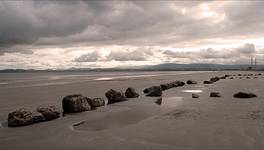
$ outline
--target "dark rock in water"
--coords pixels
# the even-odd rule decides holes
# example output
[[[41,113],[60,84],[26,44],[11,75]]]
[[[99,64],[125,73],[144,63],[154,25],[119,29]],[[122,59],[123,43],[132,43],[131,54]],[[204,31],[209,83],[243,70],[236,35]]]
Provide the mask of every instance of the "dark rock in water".
[[[228,78],[231,79],[235,79],[232,77]]]
[[[238,76],[243,76],[240,74],[238,74]]]
[[[212,84],[214,82],[210,81],[205,81],[202,83],[207,84]]]
[[[52,120],[60,117],[60,110],[55,106],[42,106],[37,108],[37,112],[41,113],[46,121]]]
[[[215,82],[220,80],[220,78],[218,77],[214,77],[210,79],[211,82]]]
[[[255,76],[254,79],[255,79],[259,78]]]
[[[125,101],[126,99],[124,94],[122,93],[124,92],[114,90],[112,89],[111,89],[105,93],[105,97],[106,96],[108,100],[108,104],[110,104],[118,102]]]
[[[15,111],[8,114],[8,126],[11,127],[24,126],[29,125],[34,123],[43,121],[45,120],[41,113],[35,112],[33,112],[27,109],[23,108],[20,109]]]
[[[221,97],[220,93],[218,92],[211,92],[210,95],[210,97]]]
[[[88,102],[88,98],[83,96],[79,94],[75,94],[77,95],[69,95],[63,98],[62,102],[63,106],[63,112],[66,113],[72,113],[86,111],[91,110],[91,107]]]
[[[100,107],[105,105],[105,101],[104,98],[96,98],[90,99],[88,98],[87,100],[89,104],[93,109],[97,107]]]
[[[246,79],[250,79],[250,77],[246,77]]]
[[[125,94],[126,98],[135,98],[139,97],[139,95],[134,88],[129,87],[128,89],[127,87],[127,91],[126,89]]]
[[[259,73],[258,76],[259,74],[259,76],[263,74]]]
[[[155,97],[158,96],[162,96],[162,88],[159,86],[151,86],[153,87],[146,88],[144,91],[145,94],[146,92],[146,96],[151,96]]]
[[[234,93],[233,97],[238,98],[250,98],[257,97],[256,94],[243,92],[239,92],[235,94]]]
[[[195,93],[192,93],[192,98],[199,98],[199,95]]]
[[[242,77],[239,77],[239,79],[242,79]]]
[[[197,82],[193,80],[189,80],[185,83],[190,84],[197,84]]]

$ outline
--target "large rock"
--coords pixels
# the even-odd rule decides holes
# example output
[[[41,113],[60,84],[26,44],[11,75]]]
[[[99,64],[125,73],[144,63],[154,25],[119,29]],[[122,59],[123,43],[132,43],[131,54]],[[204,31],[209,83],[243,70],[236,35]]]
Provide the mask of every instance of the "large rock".
[[[129,88],[126,89],[125,94],[126,98],[135,98],[139,97],[139,95],[134,88],[129,87]]]
[[[23,108],[19,109],[15,111],[8,114],[8,126],[11,127],[24,126],[29,125],[34,123],[43,121],[45,120],[42,114],[37,112],[33,112],[27,109]]]
[[[218,92],[211,92],[210,95],[210,97],[221,97],[220,93]]]
[[[197,82],[193,80],[189,80],[185,83],[190,84],[197,84]]]
[[[144,91],[145,94],[146,92],[146,96],[152,96],[153,97],[162,96],[162,88],[159,86],[151,86],[153,87],[146,88]]]
[[[59,109],[55,106],[41,106],[37,108],[37,112],[41,113],[45,119],[47,121],[55,119],[60,117],[60,113],[61,114]]]
[[[234,93],[233,97],[238,98],[250,98],[257,97],[256,94],[243,92],[239,92],[235,94]]]
[[[86,111],[91,110],[91,107],[88,102],[88,98],[83,96],[79,94],[75,94],[77,95],[69,95],[63,98],[62,102],[63,106],[63,112],[66,113],[72,113]]]
[[[97,107],[100,107],[105,105],[105,101],[104,98],[97,98],[89,99],[90,98],[87,99],[89,104],[93,109]]]
[[[118,102],[124,101],[126,100],[125,96],[122,91],[118,91],[111,89],[105,93],[105,97],[106,96],[108,100],[108,104],[110,104]]]

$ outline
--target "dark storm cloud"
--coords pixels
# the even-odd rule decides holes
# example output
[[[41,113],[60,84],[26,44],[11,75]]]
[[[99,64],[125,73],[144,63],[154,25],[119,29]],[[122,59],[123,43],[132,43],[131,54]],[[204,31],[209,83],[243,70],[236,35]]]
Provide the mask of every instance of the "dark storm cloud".
[[[196,2],[185,2],[173,1],[169,2],[159,1],[83,1],[79,0],[75,1],[38,1],[28,0],[26,1],[0,1],[0,53],[19,51],[19,49],[13,49],[13,46],[26,45],[38,46],[42,45],[49,46],[49,45],[69,47],[76,45],[98,45],[102,46],[107,45],[135,45],[140,46],[170,44],[185,42],[190,43],[194,40],[204,40],[212,38],[224,38],[263,35],[263,25],[262,16],[264,3],[260,1],[242,2],[231,2],[222,7],[214,7],[222,4],[214,4],[211,9],[216,12],[227,17],[218,23],[214,23],[217,18],[199,18],[198,14],[201,13],[200,6],[201,2],[210,4],[215,3],[206,1]],[[118,60],[122,60],[124,58],[118,58],[114,57]],[[143,56],[137,60],[144,60]]]

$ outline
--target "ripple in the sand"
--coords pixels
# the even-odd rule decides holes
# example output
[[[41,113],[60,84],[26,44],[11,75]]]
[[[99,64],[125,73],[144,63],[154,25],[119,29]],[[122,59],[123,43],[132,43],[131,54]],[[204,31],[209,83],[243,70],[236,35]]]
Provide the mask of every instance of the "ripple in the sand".
[[[161,106],[161,108],[166,109],[170,108],[174,108],[182,103],[182,99],[184,98],[180,97],[163,97],[165,98],[161,98],[157,99],[155,103]]]
[[[204,91],[200,90],[182,90],[182,92],[191,93],[202,93]]]

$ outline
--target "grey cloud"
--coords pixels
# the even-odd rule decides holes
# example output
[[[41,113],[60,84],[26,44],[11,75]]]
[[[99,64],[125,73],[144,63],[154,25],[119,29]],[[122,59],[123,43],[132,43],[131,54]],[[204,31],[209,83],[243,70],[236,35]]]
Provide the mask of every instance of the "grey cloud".
[[[98,53],[99,52],[94,51],[86,54],[84,54],[74,59],[75,62],[94,62],[98,61],[98,60],[100,56]]]
[[[254,44],[245,44],[245,45],[235,48],[231,48],[229,49],[225,48],[220,50],[216,50],[212,48],[202,49],[198,51],[190,52],[175,52],[168,50],[164,51],[163,54],[169,59],[174,59],[172,58],[179,59],[188,59],[192,62],[193,61],[203,61],[205,62],[209,60],[215,60],[217,64],[217,60],[226,61],[226,62],[233,61],[241,61],[242,59],[246,60],[256,53],[255,47]]]

